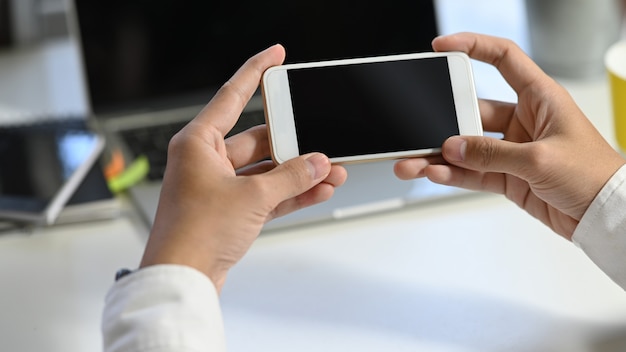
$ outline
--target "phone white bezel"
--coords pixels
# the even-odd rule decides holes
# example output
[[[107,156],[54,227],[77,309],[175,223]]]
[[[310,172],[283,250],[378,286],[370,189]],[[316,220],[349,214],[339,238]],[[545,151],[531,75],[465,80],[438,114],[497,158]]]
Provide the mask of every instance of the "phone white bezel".
[[[389,61],[412,60],[437,57],[447,57],[449,72],[460,135],[483,135],[470,58],[463,52],[428,52],[426,53],[405,54],[373,57],[325,61],[305,63],[289,64],[271,67],[265,71],[262,78],[261,87],[264,102],[266,122],[270,139],[272,159],[279,164],[300,155],[297,140],[287,70],[316,67],[347,65]],[[432,155],[441,152],[440,148],[423,149],[331,158],[331,162],[337,164]]]

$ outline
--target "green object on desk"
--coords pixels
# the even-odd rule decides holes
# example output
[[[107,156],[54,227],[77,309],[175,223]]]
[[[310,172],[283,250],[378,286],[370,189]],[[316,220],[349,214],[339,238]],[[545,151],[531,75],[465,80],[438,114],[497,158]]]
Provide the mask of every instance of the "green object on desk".
[[[140,156],[134,160],[120,175],[115,177],[108,182],[109,189],[114,193],[118,193],[123,191],[131,187],[142,180],[146,177],[149,171],[149,164],[148,160],[146,156]]]

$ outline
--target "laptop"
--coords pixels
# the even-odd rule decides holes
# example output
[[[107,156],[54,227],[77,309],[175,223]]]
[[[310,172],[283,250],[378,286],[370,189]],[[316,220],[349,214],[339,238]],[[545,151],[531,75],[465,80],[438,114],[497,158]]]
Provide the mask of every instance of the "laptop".
[[[109,2],[85,0],[73,0],[70,13],[71,31],[77,40],[91,116],[107,138],[108,148],[120,148],[129,160],[145,154],[151,164],[148,178],[127,191],[148,224],[152,223],[156,211],[166,156],[164,151],[171,136],[198,113],[220,87],[249,57],[275,43],[284,44],[287,52],[286,63],[430,51],[432,39],[439,33],[434,1],[386,0],[375,4],[351,1],[286,2],[282,1],[130,0]],[[434,184],[425,179],[402,181],[393,175],[393,160],[348,166],[348,179],[345,185],[339,188],[331,200],[271,221],[263,230],[268,231],[370,214],[466,193],[462,190]],[[256,92],[231,134],[265,121],[260,93]],[[139,149],[142,144],[149,144],[148,150]]]

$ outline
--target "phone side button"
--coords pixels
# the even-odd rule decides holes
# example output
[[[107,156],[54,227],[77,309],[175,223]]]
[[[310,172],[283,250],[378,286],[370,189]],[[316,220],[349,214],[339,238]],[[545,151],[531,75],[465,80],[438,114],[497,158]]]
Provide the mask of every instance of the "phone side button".
[[[337,209],[333,211],[333,217],[336,219],[341,219],[373,213],[385,211],[402,208],[406,202],[401,198],[392,199],[381,201],[368,203],[359,205],[341,208]]]

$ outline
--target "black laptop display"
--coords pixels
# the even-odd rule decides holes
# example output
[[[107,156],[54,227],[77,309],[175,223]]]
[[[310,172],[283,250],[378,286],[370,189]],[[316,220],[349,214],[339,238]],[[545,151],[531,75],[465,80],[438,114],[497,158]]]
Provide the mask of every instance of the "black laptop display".
[[[151,0],[119,0],[109,1],[75,0],[76,9],[92,110],[96,114],[124,112],[134,109],[160,108],[164,105],[198,103],[205,103],[216,89],[227,80],[244,61],[257,52],[275,43],[281,43],[286,47],[288,63],[319,60],[425,51],[431,51],[430,43],[437,33],[433,1],[388,0],[375,2],[326,0],[310,1],[263,1]]]

